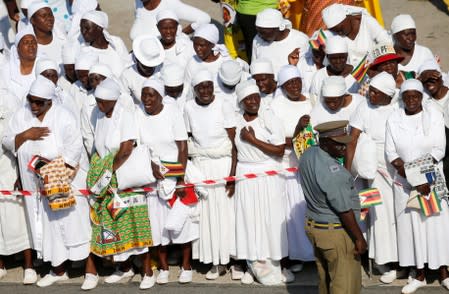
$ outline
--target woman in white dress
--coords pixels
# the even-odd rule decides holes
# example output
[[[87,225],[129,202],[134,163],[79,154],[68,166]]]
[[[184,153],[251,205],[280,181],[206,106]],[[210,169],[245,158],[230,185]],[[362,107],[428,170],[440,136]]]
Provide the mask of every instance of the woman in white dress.
[[[396,279],[398,274],[397,269],[390,264],[398,262],[396,221],[394,212],[393,179],[394,170],[390,163],[386,161],[385,154],[385,131],[387,119],[395,110],[399,108],[397,101],[392,101],[396,91],[396,83],[393,77],[389,74],[385,72],[381,72],[370,81],[370,88],[367,100],[360,103],[356,110],[352,115],[350,119],[352,142],[348,145],[345,166],[349,171],[351,168],[358,140],[361,134],[367,135],[376,145],[376,151],[377,171],[374,178],[369,180],[368,186],[379,189],[383,203],[369,209],[369,213],[370,227],[368,240],[369,248],[369,257],[374,260],[377,265],[390,265],[380,277],[380,281],[387,284],[391,283]]]
[[[236,217],[236,258],[247,261],[249,268],[242,279],[242,283],[251,284],[255,276],[261,284],[270,285],[278,284],[286,280],[281,271],[280,260],[288,255],[288,248],[285,200],[283,202],[285,183],[281,176],[276,176],[254,178],[236,182],[236,197],[235,201]],[[238,116],[235,142],[238,160],[236,173],[237,177],[250,173],[260,173],[270,170],[280,170],[282,157],[285,151],[285,137],[284,128],[278,118],[268,111],[259,111],[260,105],[260,99],[259,90],[254,80],[250,80],[239,83],[236,90],[239,102],[244,114]]]
[[[401,94],[404,106],[394,112],[387,121],[385,150],[387,159],[396,170],[394,182],[395,212],[397,223],[399,264],[403,267],[411,267],[416,268],[416,275],[409,279],[408,284],[402,288],[402,293],[413,293],[419,288],[426,285],[425,267],[431,270],[439,270],[439,278],[443,286],[449,289],[449,274],[447,270],[449,263],[449,253],[447,246],[449,239],[447,234],[442,233],[449,225],[449,210],[446,193],[441,193],[441,211],[437,214],[426,217],[419,208],[408,207],[412,189],[421,195],[429,195],[431,188],[429,183],[422,184],[416,177],[409,178],[405,171],[404,165],[428,154],[431,155],[438,169],[442,172],[442,165],[441,160],[444,155],[446,142],[443,116],[436,109],[422,105],[423,87],[420,81],[413,79],[403,82],[401,89]],[[414,187],[408,182],[412,180],[416,183]]]
[[[193,163],[207,179],[221,179],[225,177],[235,175],[236,155],[234,146],[235,126],[235,111],[233,106],[220,97],[214,95],[214,78],[208,70],[201,70],[194,76],[192,84],[195,94],[195,98],[186,102],[184,113],[186,127],[193,144],[189,144],[189,154]],[[235,256],[234,213],[234,183],[229,181],[227,185],[206,186],[207,196],[200,199],[200,239],[193,242],[193,258],[198,259],[203,263],[208,264],[212,263],[212,267],[205,277],[212,280],[225,273],[225,266],[230,262],[230,256]]]
[[[282,159],[282,167],[285,168],[298,166],[298,160],[294,151],[292,140],[297,129],[302,130],[307,126],[310,120],[310,113],[312,109],[312,104],[308,96],[302,93],[302,77],[296,66],[291,65],[287,65],[282,67],[278,75],[278,82],[281,89],[280,95],[276,96],[271,105],[274,114],[281,120],[284,130],[286,138],[285,152]],[[304,227],[306,204],[300,182],[299,177],[299,173],[285,175],[285,200],[287,231],[289,254],[288,256],[290,260],[303,261],[314,261],[314,255],[312,246],[304,231]],[[302,268],[302,263],[296,263],[289,268],[292,272],[299,272]],[[290,276],[294,279],[294,275]]]
[[[4,262],[3,257],[24,251],[24,284],[31,284],[36,282],[37,278],[36,272],[32,269],[33,265],[32,261],[31,240],[28,230],[28,226],[25,215],[23,196],[4,195],[0,194],[0,280],[7,274]],[[18,177],[17,164],[13,153],[0,145],[0,190],[12,191],[17,187]],[[7,96],[0,96],[0,137],[2,139],[10,118],[14,112],[15,105],[10,105],[12,101],[8,101]]]
[[[15,113],[10,122],[3,141],[4,146],[17,155],[22,185],[24,190],[37,191],[42,190],[42,182],[34,172],[27,167],[35,154],[51,160],[62,157],[68,172],[70,171],[71,186],[76,204],[67,208],[58,210],[50,207],[50,198],[45,197],[39,192],[35,192],[30,196],[25,198],[25,204],[33,242],[33,248],[45,262],[51,262],[52,268],[49,274],[38,281],[37,285],[41,287],[49,286],[56,282],[67,280],[68,276],[65,270],[65,260],[78,261],[83,260],[89,256],[91,228],[89,218],[89,206],[86,198],[75,191],[85,188],[86,173],[88,166],[87,158],[83,153],[82,139],[75,119],[69,111],[52,101],[55,95],[55,84],[42,76],[38,76],[31,86],[27,99],[28,103]]]

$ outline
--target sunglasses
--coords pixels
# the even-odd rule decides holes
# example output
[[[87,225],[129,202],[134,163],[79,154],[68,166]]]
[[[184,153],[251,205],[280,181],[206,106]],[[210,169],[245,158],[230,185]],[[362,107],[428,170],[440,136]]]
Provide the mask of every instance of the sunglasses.
[[[41,107],[45,105],[48,101],[49,100],[41,100],[33,99],[29,97],[27,97],[27,100],[30,105],[32,104],[36,104],[34,105]]]

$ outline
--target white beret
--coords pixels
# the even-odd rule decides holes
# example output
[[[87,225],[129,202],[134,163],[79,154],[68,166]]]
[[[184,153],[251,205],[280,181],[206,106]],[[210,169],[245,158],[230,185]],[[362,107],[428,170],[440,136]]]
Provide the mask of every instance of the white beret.
[[[294,78],[298,78],[296,77],[302,78],[302,76],[297,67],[292,65],[285,65],[283,66],[282,66],[278,74],[278,85],[281,86],[288,81]]]
[[[283,22],[283,18],[282,14],[279,10],[270,8],[267,8],[257,14],[256,19],[255,25],[258,27],[265,28],[279,28]]]
[[[397,16],[392,20],[391,29],[392,34],[395,34],[401,31],[408,29],[416,29],[416,25],[415,22],[411,16],[412,15],[405,14],[401,14]]]
[[[425,92],[424,91],[422,83],[419,80],[415,79],[410,79],[405,81],[404,81],[401,86],[400,92],[401,96],[404,92],[408,91],[412,91],[415,90],[421,93]]]
[[[250,66],[250,71],[252,75],[261,74],[274,74],[273,66],[271,60],[265,58],[261,58],[259,59],[253,60]]]
[[[396,88],[396,82],[392,75],[386,72],[381,72],[371,79],[370,84],[373,87],[387,95],[387,96],[392,97],[394,96]]]
[[[348,53],[348,46],[346,41],[344,37],[338,36],[332,36],[326,39],[325,52],[327,54],[331,54]]]
[[[328,77],[324,80],[322,88],[321,93],[323,97],[338,97],[342,96],[346,94],[346,85],[345,80],[343,77],[339,76],[331,76],[329,77]]]
[[[329,6],[322,10],[322,18],[325,24],[328,29],[332,28],[336,26],[345,20],[347,14],[345,8],[340,4],[333,4]]]
[[[247,97],[253,94],[260,94],[259,89],[254,79],[251,79],[240,82],[236,87],[236,92],[237,98],[239,103]]]
[[[240,82],[243,70],[241,66],[237,61],[233,60],[227,60],[221,64],[221,66],[218,72],[218,75],[220,79],[224,84],[228,85],[233,86]]]
[[[117,101],[121,95],[121,92],[120,87],[114,80],[110,78],[106,78],[105,80],[101,81],[99,85],[96,88],[94,94],[95,97],[102,100],[113,101]]]
[[[201,70],[195,73],[194,77],[192,79],[192,86],[194,87],[203,82],[208,81],[212,81],[213,83],[214,79],[212,73],[205,69],[203,70]]]

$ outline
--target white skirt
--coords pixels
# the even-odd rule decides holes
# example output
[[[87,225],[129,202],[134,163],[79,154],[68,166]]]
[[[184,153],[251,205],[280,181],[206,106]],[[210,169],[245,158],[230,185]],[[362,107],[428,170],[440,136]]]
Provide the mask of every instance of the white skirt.
[[[22,197],[0,195],[0,255],[6,256],[20,252],[31,247],[30,235],[28,231],[28,225],[26,221],[23,201]]]
[[[165,228],[168,218],[170,210],[166,200],[162,199],[153,193],[151,193],[147,198],[149,216],[151,227],[153,246],[165,246],[171,244],[184,244],[199,238],[199,223],[193,222],[191,218],[187,218],[181,231],[179,232],[170,231]]]
[[[236,193],[235,197],[236,207],[236,255],[238,259],[255,260],[280,260],[288,255],[288,248],[285,201],[283,199],[285,184],[284,180],[279,176],[269,176],[239,181],[236,185]],[[237,175],[262,172],[268,170],[278,170],[281,165],[273,161],[259,163],[243,163],[239,162],[237,165]]]
[[[449,265],[449,252],[448,248],[449,240],[449,234],[446,233],[449,226],[449,208],[447,203],[444,199],[441,202],[442,211],[437,215],[427,217],[423,216],[420,210],[407,208],[406,206],[411,187],[405,179],[397,175],[395,179],[394,189],[395,203],[395,212],[397,221],[399,262],[401,267],[414,266],[421,270],[427,263],[429,269],[434,270],[440,267]]]
[[[369,209],[369,217],[370,227],[368,239],[369,249],[369,258],[374,259],[377,265],[381,265],[398,261],[397,235],[396,224],[396,220],[394,210],[394,204],[393,183],[392,178],[386,169],[382,169],[381,171],[385,176],[378,172],[370,187],[373,187],[379,189],[383,203]]]
[[[230,256],[235,256],[235,214],[234,197],[228,197],[225,188],[225,184],[220,185],[206,186],[208,194],[207,199],[201,198],[199,203],[200,213],[200,235],[199,239],[193,242],[192,254],[194,259],[199,259],[199,261],[206,264],[213,263],[213,265],[226,265],[230,260]],[[217,159],[193,158],[193,164],[204,174],[207,179],[218,179],[229,176],[231,168],[231,156]]]

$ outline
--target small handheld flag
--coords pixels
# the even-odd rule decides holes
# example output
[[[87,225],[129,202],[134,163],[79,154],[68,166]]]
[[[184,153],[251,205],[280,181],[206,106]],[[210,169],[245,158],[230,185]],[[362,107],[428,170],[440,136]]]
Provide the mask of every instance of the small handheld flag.
[[[368,65],[368,55],[365,55],[365,56],[360,62],[353,70],[351,74],[355,79],[358,83],[361,83],[365,77],[369,68]]]
[[[367,208],[382,204],[382,200],[380,192],[377,188],[369,188],[367,189],[361,190],[359,193],[360,203],[361,201],[361,208]]]

